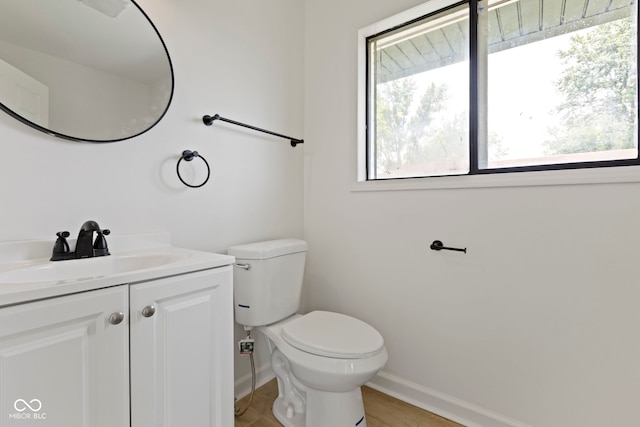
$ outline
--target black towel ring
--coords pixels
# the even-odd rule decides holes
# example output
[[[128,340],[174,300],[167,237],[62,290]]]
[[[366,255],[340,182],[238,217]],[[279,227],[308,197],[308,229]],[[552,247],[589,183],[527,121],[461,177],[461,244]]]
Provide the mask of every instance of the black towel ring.
[[[210,177],[210,167],[208,163],[204,157],[200,155],[197,151],[184,150],[181,157],[178,161],[176,166],[176,170],[178,177],[183,184],[191,188],[197,188],[201,187],[207,183]],[[196,157],[200,158],[205,164],[207,168],[207,175],[205,180],[201,184],[195,185],[190,184],[185,181],[181,176],[179,168],[180,168],[180,164],[182,160],[188,161],[192,161]]]

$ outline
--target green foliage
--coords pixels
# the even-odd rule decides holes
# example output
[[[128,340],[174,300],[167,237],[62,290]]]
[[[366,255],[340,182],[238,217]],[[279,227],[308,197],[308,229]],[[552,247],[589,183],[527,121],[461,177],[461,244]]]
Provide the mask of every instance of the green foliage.
[[[570,46],[565,50],[560,50],[558,54],[565,67],[555,86],[564,98],[564,102],[555,109],[561,118],[562,126],[549,129],[554,138],[545,142],[546,154],[563,154],[602,151],[631,148],[635,146],[634,131],[637,108],[636,102],[637,78],[635,44],[635,26],[630,17],[600,25],[585,33],[572,36]]]
[[[409,111],[416,89],[416,82],[410,78],[395,80],[378,86],[377,111],[376,123],[377,153],[380,158],[378,162],[382,162],[388,170],[396,168],[403,164],[403,157],[404,149],[411,137],[411,132],[408,125],[409,121]]]
[[[377,103],[376,153],[378,169],[384,171],[390,171],[422,165],[423,170],[425,163],[452,158],[456,159],[468,157],[467,132],[467,114],[446,114],[446,105],[448,98],[446,85],[430,83],[418,98],[416,82],[411,76],[386,83],[378,86]]]

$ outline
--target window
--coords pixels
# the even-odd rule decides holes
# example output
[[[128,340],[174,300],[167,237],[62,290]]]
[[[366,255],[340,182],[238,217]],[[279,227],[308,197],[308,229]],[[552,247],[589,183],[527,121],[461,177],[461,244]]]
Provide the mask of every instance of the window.
[[[634,0],[533,0],[471,1],[431,0],[422,6],[361,30],[361,72],[366,74],[364,93],[365,99],[360,100],[360,160],[366,171],[360,173],[361,180],[379,180],[401,178],[631,165],[638,164],[637,9]]]

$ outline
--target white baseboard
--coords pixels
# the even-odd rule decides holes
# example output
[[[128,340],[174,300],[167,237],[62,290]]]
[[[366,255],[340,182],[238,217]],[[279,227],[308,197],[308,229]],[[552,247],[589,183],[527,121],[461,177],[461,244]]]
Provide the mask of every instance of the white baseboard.
[[[429,388],[417,384],[385,372],[380,372],[366,385],[372,388],[410,404],[461,424],[467,427],[533,427],[530,425],[510,418]],[[235,380],[235,396],[240,399],[250,394],[251,390],[251,372]],[[256,389],[275,378],[269,362],[256,368]]]
[[[251,372],[235,380],[234,386],[235,396],[240,399],[250,394],[251,390],[251,382],[252,384]],[[269,362],[256,368],[256,389],[267,383],[275,377],[275,376]]]
[[[485,409],[440,392],[422,386],[385,372],[380,372],[366,385],[372,388],[413,405],[461,424],[467,427],[532,427],[532,426]]]

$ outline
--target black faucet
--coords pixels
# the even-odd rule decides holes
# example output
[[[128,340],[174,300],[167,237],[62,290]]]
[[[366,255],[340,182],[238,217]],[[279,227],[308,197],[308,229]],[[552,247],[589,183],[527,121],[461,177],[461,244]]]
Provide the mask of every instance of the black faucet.
[[[100,230],[99,225],[94,221],[89,220],[82,225],[77,238],[75,250],[74,254],[74,258],[85,258],[94,256],[93,249],[93,233]]]
[[[70,233],[66,231],[57,233],[58,238],[54,246],[51,261],[85,258],[110,255],[105,237],[103,237],[110,234],[110,230],[107,229],[101,230],[96,221],[89,220],[82,225],[79,232],[74,253],[70,251],[66,239]],[[94,231],[97,235],[94,242],[93,236]]]

